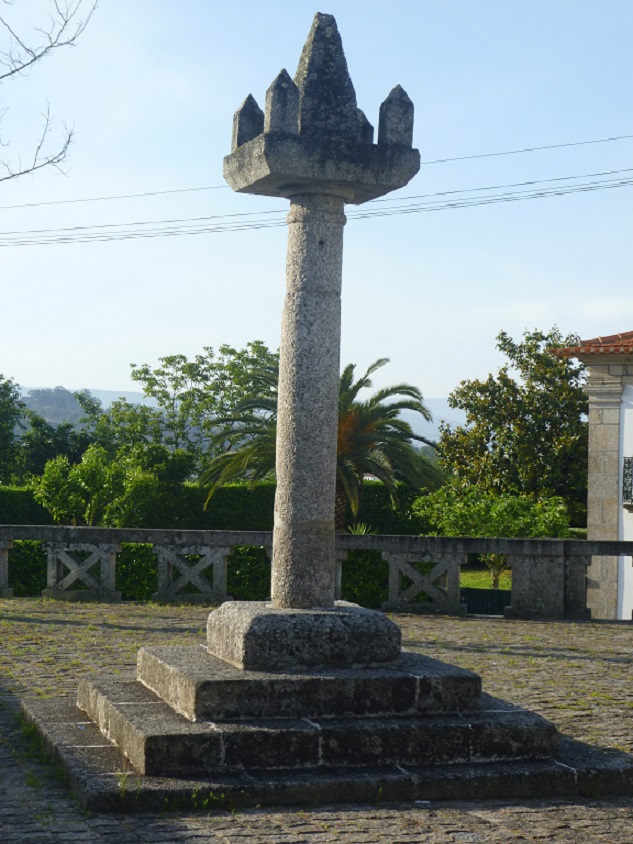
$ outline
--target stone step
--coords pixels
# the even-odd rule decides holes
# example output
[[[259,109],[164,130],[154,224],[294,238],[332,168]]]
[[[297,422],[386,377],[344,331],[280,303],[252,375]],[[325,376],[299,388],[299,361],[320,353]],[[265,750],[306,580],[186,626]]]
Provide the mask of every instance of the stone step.
[[[98,726],[103,734],[123,751],[138,772],[152,776],[199,776],[233,771],[338,769],[405,765],[426,766],[507,760],[535,760],[552,758],[556,753],[558,736],[554,726],[533,713],[513,708],[498,707],[492,699],[478,713],[368,718],[331,719],[287,718],[232,721],[190,721],[177,713],[139,682],[98,678],[81,681],[77,703]]]
[[[221,809],[235,810],[242,807],[295,805],[303,808],[326,804],[360,803],[383,804],[393,801],[500,800],[531,798],[599,798],[611,796],[633,796],[633,758],[629,754],[587,746],[563,737],[555,760],[498,762],[426,766],[330,769],[246,772],[215,772],[209,776],[174,778],[145,776],[134,771],[116,746],[102,735],[97,726],[68,698],[32,699],[21,704],[25,722],[35,725],[38,735],[61,769],[82,806],[94,812],[127,811],[198,811],[206,813]]]
[[[476,711],[479,707],[481,692],[481,678],[473,672],[421,655],[403,652],[399,659],[387,667],[264,671],[241,670],[208,653],[204,646],[141,648],[138,655],[137,678],[179,713],[192,721],[267,718],[282,716],[288,718],[323,718],[366,717]]]

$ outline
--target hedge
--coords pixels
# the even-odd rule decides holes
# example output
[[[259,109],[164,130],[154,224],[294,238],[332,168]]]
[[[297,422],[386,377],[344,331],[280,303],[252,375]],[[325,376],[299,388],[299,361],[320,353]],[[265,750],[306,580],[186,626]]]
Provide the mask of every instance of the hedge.
[[[27,525],[46,525],[55,523],[52,516],[43,506],[36,502],[31,489],[27,488],[6,487],[0,486],[0,524]]]
[[[162,490],[158,501],[147,500],[137,512],[137,519],[129,527],[147,528],[272,531],[275,488],[274,482],[261,482],[252,487],[244,483],[225,486],[217,491],[205,509],[206,492],[193,484]],[[399,505],[396,511],[392,509],[387,489],[380,483],[369,481],[363,485],[361,512],[357,520],[366,523],[373,532],[384,534],[419,534],[420,526],[410,511],[410,505],[419,494],[405,484],[398,487]],[[53,524],[52,515],[34,500],[31,489],[0,487],[0,524]],[[355,520],[348,511],[345,525],[350,525]]]
[[[164,496],[154,509],[148,501],[135,527],[191,529],[271,531],[273,527],[275,483],[263,482],[253,487],[243,484],[230,485],[219,489],[204,510],[205,492],[192,485],[180,487],[176,495]],[[359,518],[375,533],[415,534],[421,531],[410,511],[410,505],[418,493],[403,484],[399,490],[400,506],[393,511],[386,488],[378,482],[366,482],[363,489],[362,508]],[[342,598],[369,607],[379,607],[387,597],[388,568],[376,551],[351,552],[343,568]],[[149,601],[157,588],[157,560],[150,545],[123,543],[122,552],[117,556],[116,587],[124,600]],[[270,595],[270,564],[264,549],[252,547],[236,548],[228,562],[227,593],[237,600],[266,600]],[[46,555],[40,542],[15,541],[9,553],[9,583],[16,597],[39,595],[46,586]],[[0,524],[52,524],[51,515],[33,500],[31,489],[0,488]],[[347,524],[354,522],[349,512]]]

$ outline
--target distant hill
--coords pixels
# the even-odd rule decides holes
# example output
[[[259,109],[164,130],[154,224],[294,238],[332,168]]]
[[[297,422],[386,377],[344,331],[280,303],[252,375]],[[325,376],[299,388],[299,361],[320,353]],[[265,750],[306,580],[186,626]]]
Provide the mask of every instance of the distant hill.
[[[146,397],[141,391],[114,391],[94,389],[88,389],[92,396],[100,400],[105,408],[109,407],[115,400],[122,398],[131,403],[148,405],[152,406],[156,406],[156,400]]]
[[[41,416],[50,424],[56,426],[63,422],[70,422],[77,425],[84,413],[72,392],[62,387],[56,387],[51,389],[45,388],[33,388],[23,391],[22,400],[27,407]]]
[[[76,425],[84,414],[72,391],[62,387],[56,387],[52,389],[34,388],[22,388],[22,399],[27,406],[45,418],[48,423],[56,425],[68,420]],[[450,408],[446,398],[433,398],[424,400],[433,417],[433,422],[426,422],[413,412],[404,412],[403,416],[412,426],[414,432],[435,441],[439,435],[439,423],[443,420],[453,426],[464,424],[466,415],[461,411]],[[116,400],[122,398],[133,404],[141,404],[156,406],[155,400],[144,396],[141,391],[116,391],[92,389],[86,391],[102,402],[105,410]]]
[[[74,395],[74,391],[59,386],[54,388],[22,388],[22,400],[27,407],[40,415],[50,424],[56,426],[63,422],[70,422],[77,425],[85,414]],[[85,391],[101,401],[105,410],[117,399],[124,398],[131,403],[156,405],[155,400],[146,398],[142,392],[126,391],[111,391],[91,389]]]

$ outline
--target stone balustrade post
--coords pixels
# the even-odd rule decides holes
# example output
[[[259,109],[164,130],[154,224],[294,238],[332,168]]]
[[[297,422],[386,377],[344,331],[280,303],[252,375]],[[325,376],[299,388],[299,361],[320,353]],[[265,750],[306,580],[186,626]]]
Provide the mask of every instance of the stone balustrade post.
[[[9,598],[13,597],[13,591],[9,586],[9,558],[8,560],[9,550],[13,547],[13,542],[10,540],[0,540],[0,598]]]

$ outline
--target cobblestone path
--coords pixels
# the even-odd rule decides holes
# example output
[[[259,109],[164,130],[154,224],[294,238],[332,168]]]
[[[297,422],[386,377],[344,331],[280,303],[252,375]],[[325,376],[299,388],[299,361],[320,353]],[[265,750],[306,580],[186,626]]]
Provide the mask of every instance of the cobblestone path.
[[[216,842],[242,844],[392,844],[420,842],[472,844],[518,842],[595,842],[633,844],[633,798],[592,801],[515,801],[508,803],[446,803],[263,810],[176,815],[93,815],[79,807],[30,737],[21,732],[15,713],[21,697],[74,696],[80,676],[101,670],[133,675],[137,647],[146,644],[196,644],[204,640],[207,609],[127,604],[81,605],[31,599],[0,600],[0,842],[4,844],[86,842],[149,843]],[[545,623],[476,618],[461,619],[399,615],[405,647],[480,672],[487,692],[534,710],[554,722],[562,732],[589,744],[633,752],[633,624]]]

